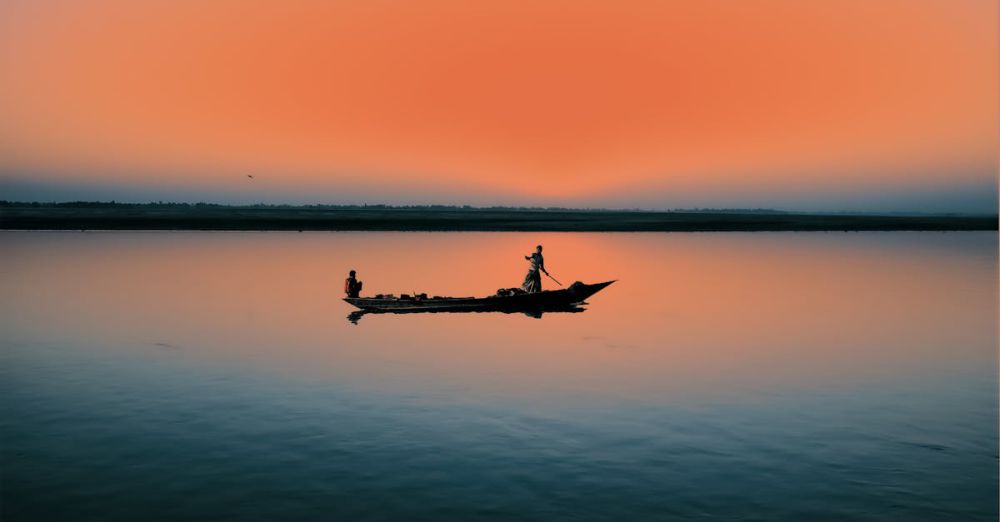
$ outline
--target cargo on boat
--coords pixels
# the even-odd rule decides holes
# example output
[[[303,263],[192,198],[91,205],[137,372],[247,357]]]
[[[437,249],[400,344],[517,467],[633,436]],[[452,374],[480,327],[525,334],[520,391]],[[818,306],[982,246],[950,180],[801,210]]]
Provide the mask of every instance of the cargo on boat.
[[[393,296],[380,295],[373,297],[348,297],[343,300],[364,311],[391,312],[403,313],[411,312],[454,311],[526,311],[565,308],[580,304],[615,281],[610,281],[588,285],[578,281],[564,289],[552,290],[533,293],[526,293],[517,289],[501,289],[494,295],[486,297],[427,297],[426,294]]]

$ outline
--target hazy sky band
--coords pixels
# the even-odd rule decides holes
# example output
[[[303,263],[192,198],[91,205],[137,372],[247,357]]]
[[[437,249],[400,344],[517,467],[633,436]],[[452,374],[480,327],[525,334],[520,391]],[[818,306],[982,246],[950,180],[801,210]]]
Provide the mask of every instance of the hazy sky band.
[[[516,203],[629,207],[740,206],[867,210],[996,211],[997,159],[997,11],[996,2],[911,0],[676,2],[461,2],[457,1],[269,2],[220,0],[211,2],[13,0],[0,6],[0,199],[110,199],[115,192],[141,199],[180,198],[232,201]]]

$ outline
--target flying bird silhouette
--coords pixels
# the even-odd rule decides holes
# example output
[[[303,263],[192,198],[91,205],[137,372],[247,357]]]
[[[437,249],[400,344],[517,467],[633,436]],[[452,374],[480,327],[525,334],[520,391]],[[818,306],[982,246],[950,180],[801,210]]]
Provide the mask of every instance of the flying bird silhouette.
[[[254,176],[249,174],[246,176],[250,179],[254,179]]]

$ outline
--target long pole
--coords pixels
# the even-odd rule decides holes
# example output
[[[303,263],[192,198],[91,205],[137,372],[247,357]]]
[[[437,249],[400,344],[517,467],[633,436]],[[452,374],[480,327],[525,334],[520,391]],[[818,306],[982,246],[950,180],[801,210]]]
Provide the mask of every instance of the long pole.
[[[547,276],[561,286],[565,286],[564,285],[546,271],[545,274]]]

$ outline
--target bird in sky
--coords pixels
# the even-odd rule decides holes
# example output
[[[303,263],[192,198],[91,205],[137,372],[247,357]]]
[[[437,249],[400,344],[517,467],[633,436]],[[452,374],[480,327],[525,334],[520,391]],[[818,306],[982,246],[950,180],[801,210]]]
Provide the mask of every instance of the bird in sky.
[[[247,177],[250,179],[254,179],[254,176],[249,174],[247,174]]]

